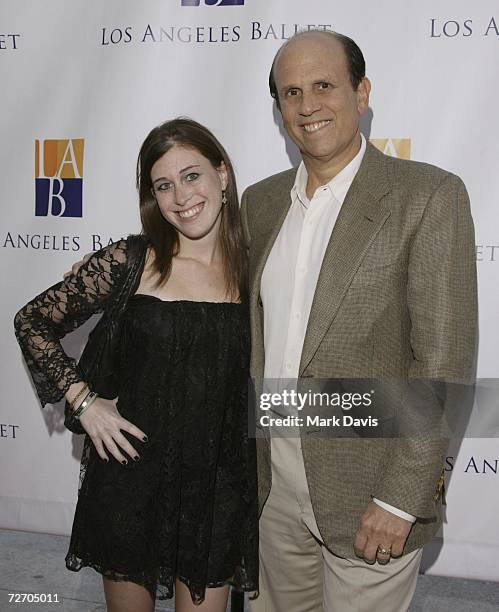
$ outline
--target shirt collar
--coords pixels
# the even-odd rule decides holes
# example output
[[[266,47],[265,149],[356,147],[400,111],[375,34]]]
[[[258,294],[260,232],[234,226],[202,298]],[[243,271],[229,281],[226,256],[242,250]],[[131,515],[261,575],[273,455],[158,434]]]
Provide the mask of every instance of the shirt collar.
[[[359,169],[366,150],[366,140],[363,134],[361,134],[361,146],[359,151],[355,157],[334,177],[325,185],[319,187],[316,191],[327,188],[331,194],[341,205]],[[297,199],[306,208],[308,208],[310,201],[306,195],[306,188],[308,177],[307,171],[303,161],[299,165],[296,175],[295,181],[291,190],[291,197],[293,202]]]

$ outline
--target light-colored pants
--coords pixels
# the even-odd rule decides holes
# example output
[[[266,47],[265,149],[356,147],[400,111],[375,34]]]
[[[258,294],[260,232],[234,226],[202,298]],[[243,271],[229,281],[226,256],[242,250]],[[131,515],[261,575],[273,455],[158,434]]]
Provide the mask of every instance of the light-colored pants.
[[[272,439],[272,488],[260,520],[260,596],[250,604],[252,612],[382,612],[407,612],[414,593],[422,552],[422,548],[390,562],[386,565],[370,565],[355,556],[352,549],[352,558],[341,558],[331,553],[322,542],[311,504],[305,473],[299,438]]]

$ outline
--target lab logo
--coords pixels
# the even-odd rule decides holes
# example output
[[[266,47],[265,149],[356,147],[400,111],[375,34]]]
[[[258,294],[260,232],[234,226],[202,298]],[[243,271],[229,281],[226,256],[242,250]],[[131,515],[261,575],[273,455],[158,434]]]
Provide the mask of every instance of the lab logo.
[[[244,0],[182,0],[181,3],[182,6],[198,6],[202,5],[211,6],[244,6]]]
[[[411,152],[411,139],[406,138],[402,139],[386,138],[385,139],[379,138],[374,138],[369,140],[375,147],[385,154],[402,159],[410,160]]]
[[[83,165],[84,139],[48,139],[46,140],[35,140],[35,216],[76,217],[82,217]]]

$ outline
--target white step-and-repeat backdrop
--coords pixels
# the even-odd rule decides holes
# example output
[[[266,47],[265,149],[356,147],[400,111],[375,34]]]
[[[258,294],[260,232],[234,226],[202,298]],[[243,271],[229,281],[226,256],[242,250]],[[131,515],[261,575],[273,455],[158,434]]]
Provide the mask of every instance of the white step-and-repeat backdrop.
[[[363,123],[363,132],[388,153],[433,163],[460,175],[469,189],[476,226],[481,328],[478,376],[498,379],[499,314],[499,136],[498,132],[499,10],[496,0],[420,0],[416,2],[303,0],[108,0],[99,3],[82,0],[3,0],[0,6],[1,246],[2,283],[1,318],[2,360],[0,414],[0,527],[63,534],[69,533],[76,496],[81,439],[63,429],[61,404],[40,410],[13,334],[12,318],[20,306],[57,280],[81,255],[139,229],[134,173],[138,149],[149,129],[166,119],[185,114],[209,126],[223,142],[235,162],[240,190],[261,178],[296,164],[298,154],[285,137],[267,87],[268,70],[277,47],[297,30],[313,26],[340,31],[353,37],[363,49],[373,87],[370,111]],[[431,573],[499,580],[499,439],[471,438],[453,444],[446,461],[448,505],[442,540],[437,538],[426,554],[425,567]],[[79,353],[89,325],[66,341],[67,350]],[[38,180],[71,177],[62,194],[59,180]]]

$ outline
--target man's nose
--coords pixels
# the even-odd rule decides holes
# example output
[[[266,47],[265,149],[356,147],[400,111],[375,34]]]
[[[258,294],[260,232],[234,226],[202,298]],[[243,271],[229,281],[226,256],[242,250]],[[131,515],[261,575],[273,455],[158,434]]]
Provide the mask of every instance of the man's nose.
[[[299,113],[304,116],[309,116],[320,109],[321,107],[320,101],[316,95],[312,92],[303,92],[301,98],[300,102]]]

